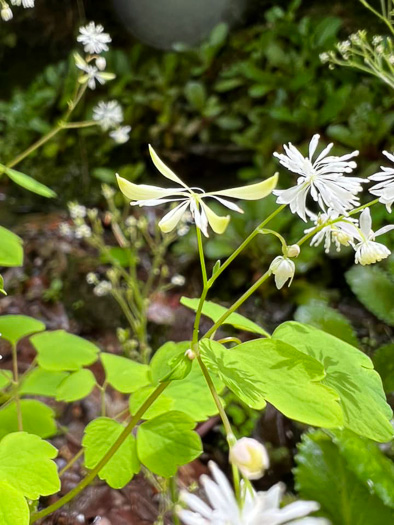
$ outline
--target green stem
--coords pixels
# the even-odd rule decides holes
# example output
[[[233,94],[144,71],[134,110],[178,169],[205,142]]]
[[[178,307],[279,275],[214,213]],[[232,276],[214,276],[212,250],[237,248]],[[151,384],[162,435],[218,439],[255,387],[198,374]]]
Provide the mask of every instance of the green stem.
[[[176,506],[178,501],[177,488],[176,477],[174,476],[170,478],[169,483],[170,487],[171,499],[173,506],[173,511],[172,515],[173,523],[175,525],[181,525],[180,519],[179,518],[176,512]]]
[[[361,3],[368,9],[384,22],[388,27],[389,28],[391,33],[394,34],[394,29],[391,24],[389,20],[376,10],[365,0],[360,0]]]
[[[247,246],[259,233],[259,230],[263,228],[267,224],[282,211],[287,205],[284,204],[279,207],[255,228],[252,232],[241,244],[227,259],[220,267],[213,277],[211,277],[208,282],[210,287],[217,278],[232,262]]]
[[[168,382],[164,383],[161,383],[143,404],[133,417],[112,446],[98,463],[95,468],[90,471],[81,481],[76,487],[66,494],[56,502],[39,512],[33,513],[30,520],[30,524],[35,523],[36,521],[45,517],[62,507],[74,498],[92,482],[100,471],[109,461],[125,441],[139,421],[145,412],[155,401],[169,384]]]
[[[229,308],[215,323],[206,333],[202,338],[208,338],[222,325],[224,321],[246,301],[265,281],[271,274],[269,270],[264,274],[231,306]],[[265,333],[267,337],[272,337],[267,331]]]
[[[40,139],[16,157],[9,163],[7,165],[8,168],[12,168],[21,162],[21,161],[43,145],[56,135],[63,127],[57,126],[47,134]]]
[[[83,448],[81,448],[59,472],[59,477],[62,477],[64,473],[72,467],[78,459],[82,456],[84,452]]]
[[[192,348],[197,356],[199,352],[198,344],[200,319],[201,319],[203,305],[207,295],[209,288],[206,269],[201,233],[198,227],[196,227],[197,238],[201,268],[203,279],[203,290],[197,307],[193,329],[192,344]]]
[[[201,230],[197,227],[196,226],[196,230],[200,260],[204,288],[207,284],[207,274],[205,260],[202,241]]]
[[[15,387],[15,400],[17,416],[18,428],[19,431],[23,431],[23,424],[21,406],[20,402],[19,389],[19,381],[18,368],[17,351],[16,344],[12,343],[12,351],[13,373],[13,379]]]

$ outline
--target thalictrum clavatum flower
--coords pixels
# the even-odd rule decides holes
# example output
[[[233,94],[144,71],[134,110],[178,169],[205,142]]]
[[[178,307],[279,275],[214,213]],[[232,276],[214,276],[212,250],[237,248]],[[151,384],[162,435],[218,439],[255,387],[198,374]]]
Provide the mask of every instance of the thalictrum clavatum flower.
[[[131,130],[131,126],[120,126],[114,130],[109,133],[110,137],[118,144],[122,144],[126,143],[129,139],[129,135]]]
[[[108,45],[111,41],[110,35],[104,32],[104,27],[100,24],[96,24],[93,22],[91,22],[85,26],[84,26],[79,29],[79,34],[76,40],[81,43],[84,47],[85,52],[91,54],[98,54],[104,51],[108,51],[109,49]]]
[[[372,222],[369,208],[365,208],[361,214],[359,220],[360,228],[354,228],[354,237],[360,241],[354,248],[356,249],[355,260],[356,264],[367,265],[378,262],[388,257],[391,252],[385,245],[375,242],[376,237],[394,229],[394,225],[387,225],[374,232],[372,229]]]
[[[112,128],[116,127],[123,122],[123,112],[122,108],[118,102],[114,100],[108,102],[100,101],[93,109],[93,118],[100,126],[104,131],[106,131]]]
[[[115,74],[103,71],[105,67],[105,62],[99,57],[89,57],[87,61],[82,58],[78,53],[74,53],[74,57],[77,68],[84,72],[78,79],[79,83],[83,84],[87,83],[89,88],[93,90],[96,88],[96,82],[102,85],[104,85],[106,82],[114,79],[116,75]]]
[[[285,491],[284,485],[279,483],[270,488],[267,492],[255,492],[251,487],[247,489],[244,483],[241,487],[243,506],[239,506],[233,491],[226,477],[214,462],[210,462],[209,467],[211,471],[213,480],[204,474],[200,479],[210,505],[197,496],[186,491],[181,491],[181,499],[191,510],[182,509],[177,512],[184,525],[280,525],[284,524],[309,525],[329,525],[328,521],[323,518],[305,518],[309,513],[319,510],[319,504],[313,501],[297,501],[280,508],[281,499]]]
[[[382,171],[375,174],[369,177],[370,180],[375,181],[380,181],[369,190],[371,194],[379,197],[379,202],[385,205],[388,212],[391,213],[391,207],[394,201],[394,168],[390,168],[381,166]],[[383,151],[383,154],[390,160],[394,163],[394,154],[390,154],[388,151]]]
[[[170,202],[181,202],[163,217],[159,223],[160,229],[165,233],[171,232],[176,227],[189,208],[196,225],[207,238],[208,236],[208,224],[214,232],[220,234],[224,232],[230,220],[230,216],[219,216],[205,203],[205,199],[212,198],[231,210],[243,213],[242,208],[222,197],[249,200],[258,200],[270,194],[276,185],[278,176],[277,174],[262,182],[246,186],[212,192],[205,192],[201,188],[188,186],[169,168],[162,161],[151,146],[149,146],[150,155],[154,164],[163,176],[179,185],[181,188],[164,188],[142,184],[135,184],[117,175],[118,184],[124,195],[132,201],[130,205],[147,206],[155,206]]]
[[[329,253],[332,241],[335,245],[338,253],[340,250],[341,246],[347,246],[351,245],[354,239],[355,231],[354,226],[358,224],[357,219],[347,217],[330,224],[330,222],[340,218],[340,214],[334,210],[328,209],[326,213],[313,214],[309,215],[316,225],[303,231],[307,234],[313,231],[318,227],[323,226],[312,238],[310,245],[313,246],[318,246],[324,239],[324,248],[326,253]]]
[[[318,156],[314,161],[313,157],[320,139],[317,134],[312,137],[309,147],[309,156],[305,157],[290,143],[284,146],[285,154],[273,153],[284,167],[299,175],[296,186],[283,190],[276,190],[272,193],[278,196],[277,203],[282,204],[289,204],[291,211],[298,214],[303,220],[307,220],[306,215],[310,213],[306,206],[306,200],[309,193],[319,205],[323,212],[330,208],[341,214],[346,215],[348,211],[359,204],[358,194],[362,189],[361,183],[366,182],[363,178],[347,177],[343,173],[351,173],[356,166],[356,162],[348,160],[359,154],[358,150],[344,156],[327,156],[334,144],[329,144]]]
[[[264,474],[265,470],[269,467],[269,457],[266,449],[262,443],[252,438],[244,437],[240,439],[231,447],[229,456],[230,462],[238,468],[244,477],[250,480],[260,479]]]

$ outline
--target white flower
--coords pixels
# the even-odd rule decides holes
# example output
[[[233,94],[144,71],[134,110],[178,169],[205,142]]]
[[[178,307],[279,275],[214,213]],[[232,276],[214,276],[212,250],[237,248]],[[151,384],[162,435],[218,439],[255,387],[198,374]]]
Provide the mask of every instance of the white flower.
[[[87,83],[89,88],[93,90],[96,88],[96,82],[103,85],[108,81],[114,79],[115,75],[112,73],[102,71],[103,62],[100,61],[100,57],[94,59],[96,65],[92,65],[92,60],[90,60],[88,64],[77,52],[74,55],[75,62],[77,67],[85,73],[79,77],[78,80],[81,84]]]
[[[282,256],[277,256],[272,262],[268,270],[275,275],[275,283],[278,289],[281,289],[286,282],[286,281],[290,279],[288,286],[290,287],[295,273],[295,266],[294,262],[290,259],[286,257]]]
[[[318,227],[325,226],[313,236],[310,245],[313,246],[318,246],[324,239],[324,248],[326,253],[329,253],[331,245],[331,241],[335,243],[337,252],[340,251],[341,246],[348,246],[353,243],[356,231],[354,226],[358,224],[358,220],[350,217],[331,224],[323,225],[341,217],[338,213],[330,209],[325,213],[321,213],[311,216],[315,224],[314,227],[304,230],[305,235],[306,234],[310,233]]]
[[[73,235],[73,230],[70,225],[66,222],[62,222],[64,223],[60,223],[59,228],[59,232],[61,236],[67,238],[71,238]]]
[[[106,280],[100,282],[94,287],[93,292],[96,296],[101,297],[108,295],[111,291],[112,287],[112,284],[108,281],[104,281]]]
[[[11,9],[7,3],[2,3],[1,11],[0,14],[1,18],[5,21],[8,21],[12,19],[13,18],[13,14]]]
[[[361,184],[366,181],[360,178],[343,176],[344,173],[351,173],[356,166],[356,162],[348,160],[358,154],[358,150],[340,157],[327,155],[334,144],[329,144],[313,162],[313,156],[318,145],[319,135],[314,135],[309,146],[309,156],[305,157],[290,143],[284,146],[285,154],[274,153],[282,165],[291,171],[300,175],[295,186],[285,190],[277,190],[272,193],[278,196],[277,203],[282,204],[289,204],[292,212],[297,214],[306,222],[306,214],[310,214],[306,207],[306,198],[309,193],[325,213],[327,208],[331,208],[341,214],[346,215],[348,210],[359,205],[359,200],[356,196],[362,189]]]
[[[108,102],[100,101],[93,109],[93,119],[98,122],[102,129],[106,131],[120,124],[123,120],[123,111],[121,107],[117,101],[113,100]]]
[[[186,281],[185,277],[179,274],[175,274],[171,279],[171,283],[175,286],[182,286],[184,285]]]
[[[388,257],[391,252],[386,246],[380,243],[374,242],[376,237],[394,229],[394,225],[388,225],[381,228],[375,232],[372,229],[372,222],[369,207],[363,210],[360,216],[360,229],[357,229],[355,236],[360,242],[355,247],[356,252],[355,259],[356,264],[367,265],[378,262]]]
[[[90,227],[88,225],[84,224],[81,225],[76,227],[75,232],[75,237],[78,239],[88,238],[91,237],[92,232]]]
[[[243,437],[236,442],[234,446],[230,450],[230,462],[234,464],[240,471],[244,477],[250,480],[255,480],[261,478],[266,470],[269,466],[269,459],[267,451],[263,444],[252,438]]]
[[[151,146],[149,146],[151,158],[157,169],[167,178],[181,186],[181,188],[162,188],[143,184],[139,185],[132,183],[117,175],[117,180],[121,191],[132,201],[130,205],[147,206],[154,206],[170,202],[181,202],[159,221],[159,227],[165,234],[175,229],[189,208],[196,224],[203,234],[208,237],[208,223],[216,233],[220,234],[224,232],[230,220],[230,216],[219,216],[202,200],[209,197],[215,199],[231,210],[244,213],[238,206],[222,197],[226,197],[250,200],[258,200],[270,194],[277,184],[277,174],[261,183],[221,191],[206,193],[201,188],[189,187],[171,170],[160,159]]]
[[[247,491],[245,485],[242,486],[243,498],[243,507],[239,507],[231,487],[227,479],[215,463],[210,461],[209,465],[214,481],[207,476],[201,476],[200,480],[210,504],[205,503],[202,499],[186,491],[181,491],[181,498],[191,510],[179,510],[178,514],[185,525],[275,525],[288,524],[329,525],[328,521],[322,518],[309,518],[308,522],[298,519],[318,510],[320,506],[314,501],[297,501],[281,508],[279,504],[286,488],[280,482],[266,492],[255,493],[252,489]]]
[[[25,8],[33,8],[34,6],[34,1],[36,0],[11,0],[11,4],[15,6],[21,6],[21,5]]]
[[[391,207],[394,201],[394,168],[389,168],[381,166],[382,171],[375,174],[369,177],[369,179],[375,181],[379,181],[379,183],[375,185],[369,190],[371,194],[379,197],[379,202],[385,205],[388,212],[391,213]],[[384,150],[383,153],[390,161],[394,162],[394,155]]]
[[[85,26],[84,26],[79,29],[79,34],[76,40],[81,43],[84,47],[86,53],[94,54],[98,54],[104,51],[108,51],[109,48],[107,44],[111,42],[111,38],[109,34],[102,32],[105,30],[101,24],[96,24],[93,22],[91,22]]]
[[[86,207],[77,203],[73,202],[69,202],[68,205],[70,216],[74,219],[85,218],[87,213],[87,211]]]
[[[131,130],[131,126],[121,126],[114,130],[109,133],[110,137],[118,144],[122,144],[126,143],[129,139],[129,135]]]
[[[93,285],[97,285],[99,281],[97,275],[93,272],[89,272],[86,277],[86,280],[88,284]]]

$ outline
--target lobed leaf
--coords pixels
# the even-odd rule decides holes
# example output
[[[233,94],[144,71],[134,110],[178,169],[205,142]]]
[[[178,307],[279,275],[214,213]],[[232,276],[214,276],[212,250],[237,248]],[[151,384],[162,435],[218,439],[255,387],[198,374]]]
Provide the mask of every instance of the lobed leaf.
[[[19,390],[20,394],[39,395],[49,397],[56,397],[57,388],[64,379],[68,377],[68,373],[63,371],[50,371],[37,367],[32,370],[23,380]]]
[[[36,400],[30,399],[22,399],[20,403],[23,425],[23,429],[27,432],[45,438],[52,436],[56,433],[57,429],[54,411],[46,405]],[[7,434],[18,431],[18,424],[16,406],[15,401],[0,409],[0,440]]]
[[[278,327],[273,334],[273,338],[293,345],[297,350],[318,360],[323,366],[326,374],[322,382],[338,393],[344,416],[344,426],[357,433],[374,440],[383,442],[391,440],[393,436],[393,429],[389,421],[392,416],[392,411],[386,401],[380,377],[373,368],[372,361],[364,354],[352,346],[329,334],[310,326],[294,322],[286,322]]]
[[[62,381],[58,386],[56,390],[56,400],[60,401],[71,402],[87,397],[92,391],[96,385],[96,381],[95,377],[91,371],[87,369],[82,369],[72,373],[62,380]]]
[[[140,460],[149,470],[158,475],[165,477],[170,477],[176,474],[178,467],[190,462],[202,453],[202,447],[201,440],[197,433],[193,431],[195,424],[194,420],[182,412],[174,411],[170,411],[142,424],[138,429],[137,438],[137,446],[138,456]]]
[[[9,484],[4,482],[0,481],[0,523],[3,525],[29,525],[30,521],[30,513],[28,504],[22,493]]]
[[[19,340],[29,335],[45,330],[45,326],[42,322],[30,317],[22,315],[4,315],[0,317],[0,331],[1,337],[5,339],[15,346]]]
[[[85,429],[85,433],[82,441],[85,457],[85,464],[87,468],[93,469],[105,455],[120,435],[124,429],[123,425],[109,418],[104,417],[100,417],[89,423]],[[105,480],[111,488],[119,489],[125,486],[133,477],[140,470],[140,466],[136,451],[136,444],[134,436],[130,434],[108,462],[100,471],[98,475],[100,479]]]
[[[23,249],[22,245],[23,243],[22,239],[9,230],[5,228],[0,226],[0,266],[9,267],[17,267],[23,265]]]
[[[136,391],[140,388],[150,384],[149,371],[149,366],[147,365],[141,364],[123,357],[107,353],[101,353],[101,359],[106,375],[106,381],[115,389],[122,393],[131,393]]]

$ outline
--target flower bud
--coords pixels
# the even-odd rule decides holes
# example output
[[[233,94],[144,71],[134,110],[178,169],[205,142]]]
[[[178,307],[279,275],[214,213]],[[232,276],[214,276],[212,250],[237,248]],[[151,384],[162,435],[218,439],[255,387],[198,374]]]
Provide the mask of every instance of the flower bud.
[[[272,262],[269,269],[275,276],[275,283],[278,289],[281,289],[286,282],[286,281],[290,279],[289,286],[291,285],[294,276],[295,270],[295,266],[294,262],[287,258],[282,256],[277,256]]]
[[[261,478],[266,470],[269,466],[269,458],[265,447],[255,439],[244,437],[237,441],[235,445],[230,450],[230,462],[234,464],[247,479],[253,480]]]
[[[287,255],[287,257],[292,257],[290,258],[298,257],[298,256],[300,252],[300,248],[298,244],[294,244],[287,247],[287,253],[284,255]]]
[[[184,355],[190,359],[190,360],[194,360],[196,356],[192,349],[188,349],[188,351],[187,349]]]

